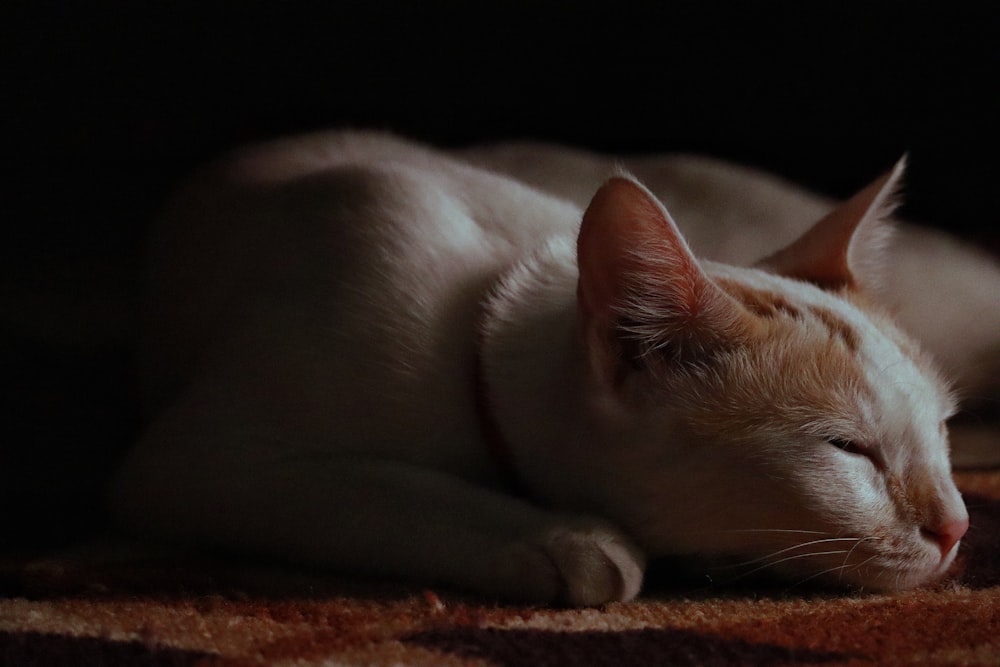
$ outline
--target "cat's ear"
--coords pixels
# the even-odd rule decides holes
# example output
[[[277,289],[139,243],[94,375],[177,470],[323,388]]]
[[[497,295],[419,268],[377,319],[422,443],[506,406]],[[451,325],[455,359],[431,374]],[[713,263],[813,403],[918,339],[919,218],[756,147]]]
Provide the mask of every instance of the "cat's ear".
[[[856,288],[865,284],[877,283],[883,261],[882,255],[894,228],[888,219],[898,204],[898,193],[905,168],[906,156],[896,163],[893,169],[829,213],[794,242],[758,263],[760,267],[786,276],[806,281],[827,289]]]
[[[746,311],[707,276],[662,204],[644,187],[630,178],[613,177],[596,193],[584,215],[577,244],[579,273],[578,306],[588,344],[608,370],[623,362],[634,365],[650,352],[659,352],[679,356],[697,352],[744,331]]]

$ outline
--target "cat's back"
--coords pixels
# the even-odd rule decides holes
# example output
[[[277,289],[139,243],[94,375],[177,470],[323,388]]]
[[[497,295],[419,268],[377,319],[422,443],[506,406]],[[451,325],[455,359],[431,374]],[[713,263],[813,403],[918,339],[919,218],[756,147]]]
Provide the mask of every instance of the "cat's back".
[[[419,255],[426,248],[471,250],[471,246],[505,246],[517,251],[562,228],[580,213],[574,206],[514,180],[453,159],[441,153],[386,134],[337,131],[294,137],[240,150],[209,165],[180,188],[154,226],[151,248],[154,272],[165,273],[183,266],[193,273],[204,258],[207,265],[199,268],[202,278],[213,275],[223,279],[249,268],[259,276],[263,257],[300,252],[296,265],[308,263],[310,242],[321,242],[327,267],[333,259],[340,266],[362,258],[364,263],[405,260],[408,251]],[[219,261],[235,264],[222,271]]]
[[[194,379],[222,366],[260,368],[260,377],[285,377],[299,404],[341,397],[345,412],[364,412],[366,403],[379,393],[385,405],[427,415],[434,411],[413,396],[448,396],[453,377],[464,378],[482,297],[499,273],[554,233],[575,230],[580,214],[573,206],[504,177],[456,161],[422,147],[386,135],[333,132],[280,141],[247,149],[213,164],[181,188],[156,225],[151,242],[149,306],[144,361],[150,410],[158,410]],[[399,400],[385,397],[388,386]]]
[[[748,265],[792,241],[833,207],[834,202],[807,191],[791,182],[760,170],[705,156],[679,153],[621,156],[611,156],[582,149],[535,142],[514,142],[475,147],[458,151],[457,155],[471,163],[511,176],[572,202],[582,209],[611,173],[623,168],[649,188],[665,205],[691,245],[700,257],[740,265]]]

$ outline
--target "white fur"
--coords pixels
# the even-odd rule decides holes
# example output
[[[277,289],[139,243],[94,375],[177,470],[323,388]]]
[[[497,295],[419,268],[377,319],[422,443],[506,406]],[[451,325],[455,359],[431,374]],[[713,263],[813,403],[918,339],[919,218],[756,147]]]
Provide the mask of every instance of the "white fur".
[[[675,430],[681,410],[714,385],[711,377],[677,376],[669,392],[654,373],[633,373],[616,392],[596,381],[578,327],[575,239],[586,200],[609,171],[601,160],[580,154],[530,149],[465,154],[462,160],[382,135],[331,133],[280,142],[243,152],[208,169],[181,192],[162,219],[153,243],[151,314],[145,367],[152,423],[124,465],[113,496],[116,510],[131,528],[157,537],[244,549],[345,570],[437,581],[505,598],[594,604],[638,594],[646,552],[762,558],[761,564],[817,551],[805,530],[835,541],[835,554],[803,556],[776,566],[803,579],[820,573],[858,585],[888,588],[916,585],[938,576],[950,561],[897,512],[870,460],[834,449],[820,437],[778,415],[742,442],[698,442]],[[871,403],[857,397],[851,424],[885,445],[885,461],[893,470],[933,487],[943,513],[963,514],[937,424],[950,408],[937,385],[865,313],[817,288],[727,263],[749,264],[790,239],[827,210],[824,204],[771,183],[725,171],[721,182],[753,209],[773,213],[774,234],[746,234],[746,221],[695,185],[707,164],[681,160],[630,164],[639,177],[679,187],[669,198],[697,252],[728,264],[705,263],[706,270],[831,309],[861,332]],[[505,492],[484,438],[472,377],[480,354],[490,403],[521,477],[540,507]],[[524,168],[523,181],[496,173]]]
[[[875,588],[910,587],[941,575],[954,558],[954,548],[944,560],[916,525],[900,519],[870,461],[834,450],[820,436],[828,431],[846,433],[878,443],[889,471],[916,471],[931,478],[946,511],[961,519],[966,512],[950,478],[947,448],[937,426],[954,409],[949,395],[875,326],[865,314],[823,290],[758,271],[709,262],[708,273],[788,296],[797,304],[813,304],[832,310],[863,333],[863,361],[876,403],[865,403],[866,395],[850,395],[851,409],[843,415],[823,415],[822,421],[779,419],[738,443],[687,440],[677,425],[689,404],[701,398],[673,391],[685,384],[677,380],[655,394],[659,400],[643,409],[608,396],[603,387],[589,386],[571,345],[576,319],[572,306],[576,274],[567,244],[549,244],[545,263],[533,258],[530,270],[513,272],[489,306],[486,354],[495,408],[516,456],[517,466],[531,487],[552,505],[577,507],[615,519],[650,553],[717,557],[728,554],[758,557],[763,568],[770,553],[800,556],[822,550],[830,553],[786,561],[773,569],[805,578],[828,569],[839,581]],[[787,415],[808,408],[792,394],[772,408]],[[803,531],[812,531],[816,539],[834,539],[828,549],[797,548],[804,542]],[[539,304],[561,304],[539,318]],[[729,388],[739,401],[738,388]]]

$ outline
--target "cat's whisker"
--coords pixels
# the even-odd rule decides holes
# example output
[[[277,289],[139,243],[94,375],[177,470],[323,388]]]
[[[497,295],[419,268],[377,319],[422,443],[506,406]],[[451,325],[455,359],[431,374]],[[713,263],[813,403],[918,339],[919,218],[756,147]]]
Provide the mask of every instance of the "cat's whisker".
[[[730,569],[761,564],[760,566],[743,573],[733,580],[733,582],[788,561],[812,557],[846,554],[845,559],[845,564],[850,555],[862,539],[847,537],[845,538],[830,538],[797,544],[756,559],[716,569]],[[851,541],[855,542],[851,549],[842,549],[830,551],[809,551],[805,553],[796,554],[775,560],[776,557],[789,552],[817,545],[845,541]],[[832,568],[835,570],[840,568]]]
[[[837,555],[847,553],[848,550],[835,550],[831,551],[826,551],[810,552],[789,556],[770,562],[764,564],[747,572],[741,574],[730,581],[734,582],[751,576],[766,569],[771,568],[786,562],[814,557]]]
[[[720,567],[715,569],[721,570],[728,569],[732,569],[749,566],[767,561],[777,556],[793,551],[820,544],[845,541],[855,541],[859,538],[825,538],[796,544],[751,560]]]
[[[859,569],[878,557],[878,554],[874,554],[868,558],[857,565],[853,566],[853,569]]]
[[[844,572],[851,570],[855,571],[860,569],[876,558],[878,558],[878,554],[873,554],[861,562],[854,565],[850,565],[845,558],[844,564],[840,567],[841,573],[841,579]]]
[[[788,533],[801,534],[824,535],[829,535],[830,533],[826,531],[805,530],[795,529],[781,529],[773,528],[751,529],[730,529],[715,531],[712,532],[739,532],[744,533],[748,532],[757,533]]]
[[[880,585],[875,587],[884,589],[889,588],[898,589],[900,580],[903,574],[902,570],[898,569],[894,572],[886,570],[880,571],[875,574],[875,581],[884,581],[891,576],[894,582],[891,587]]]
[[[873,555],[856,565],[849,565],[847,561],[854,550],[853,548],[849,551],[845,560],[841,565],[821,571],[797,582],[796,585],[803,585],[815,579],[834,572],[839,572],[839,579],[842,579],[844,572],[858,569],[877,557],[877,555]],[[860,542],[871,538],[863,538]]]
[[[995,396],[987,394],[964,394],[959,395],[962,400],[979,402],[1000,403],[1000,399]],[[969,411],[961,410],[957,415],[966,415],[971,414]]]
[[[849,561],[854,552],[863,542],[869,541],[873,541],[876,539],[872,537],[868,537],[864,538],[859,538],[856,543],[848,552],[845,558],[841,567],[841,572],[840,574],[842,578],[844,572],[848,566]],[[867,563],[871,558],[863,562]]]
[[[692,531],[688,531],[687,534],[696,535],[724,534],[733,533],[765,533],[788,534],[817,535],[831,535],[832,533],[824,531],[793,529],[767,528],[747,528],[743,529],[723,529]]]

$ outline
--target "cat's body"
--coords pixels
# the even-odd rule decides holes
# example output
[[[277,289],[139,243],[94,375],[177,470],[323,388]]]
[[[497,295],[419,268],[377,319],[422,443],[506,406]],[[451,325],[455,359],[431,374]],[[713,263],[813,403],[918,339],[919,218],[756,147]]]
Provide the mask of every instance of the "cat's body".
[[[862,286],[877,259],[881,222],[898,173],[865,190],[783,253],[830,206],[789,189],[735,174],[730,186],[754,192],[755,216],[773,221],[767,233],[747,233],[747,219],[698,184],[699,162],[676,158],[628,165],[663,194],[692,241],[699,263],[653,196],[628,176],[614,177],[601,158],[537,147],[497,148],[450,156],[384,136],[333,132],[249,150],[213,169],[185,189],[162,220],[157,237],[146,379],[154,420],[121,472],[115,493],[117,511],[137,530],[160,537],[250,550],[340,569],[442,582],[507,598],[595,603],[633,597],[639,589],[645,555],[739,556],[803,580],[814,576],[874,588],[908,587],[934,579],[948,567],[968,519],[951,477],[942,423],[955,406],[927,359],[871,303]],[[507,463],[528,495],[518,498],[504,485]],[[735,268],[760,259],[769,255],[764,268]],[[828,290],[777,273],[813,280]]]

